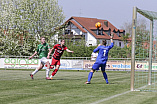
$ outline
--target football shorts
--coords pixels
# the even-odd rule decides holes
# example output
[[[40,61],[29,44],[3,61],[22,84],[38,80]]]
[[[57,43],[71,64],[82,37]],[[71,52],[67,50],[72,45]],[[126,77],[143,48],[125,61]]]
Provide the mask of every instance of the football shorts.
[[[93,70],[99,70],[99,67],[101,67],[101,71],[105,71],[106,65],[106,61],[104,62],[100,62],[96,61],[92,67]]]
[[[53,58],[52,59],[51,65],[60,65],[60,60],[57,60]]]
[[[43,65],[49,60],[45,57],[42,57],[40,60]]]

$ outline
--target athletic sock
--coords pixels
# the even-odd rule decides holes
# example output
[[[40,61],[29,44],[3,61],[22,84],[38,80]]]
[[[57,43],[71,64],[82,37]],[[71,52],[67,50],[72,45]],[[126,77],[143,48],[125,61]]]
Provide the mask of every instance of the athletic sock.
[[[88,82],[90,82],[93,75],[93,72],[89,72],[88,78]]]
[[[46,77],[49,77],[49,73],[50,69],[46,69]]]
[[[33,73],[32,71],[32,75],[36,74],[38,71],[37,67]]]
[[[51,76],[50,74],[50,78],[53,78],[52,74]]]
[[[51,75],[53,76],[57,73],[58,69],[55,69],[52,73]]]
[[[107,84],[108,82],[108,78],[106,72],[103,73],[104,78],[106,81]]]

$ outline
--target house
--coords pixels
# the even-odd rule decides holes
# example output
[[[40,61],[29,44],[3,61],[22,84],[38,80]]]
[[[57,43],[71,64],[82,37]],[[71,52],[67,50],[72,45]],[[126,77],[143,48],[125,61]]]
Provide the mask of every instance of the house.
[[[66,26],[62,34],[58,34],[58,37],[60,39],[59,37],[64,37],[66,39],[72,39],[76,41],[78,41],[83,38],[85,39],[87,47],[88,46],[96,46],[99,42],[101,43],[103,39],[106,39],[107,41],[107,45],[110,45],[110,35],[112,31],[114,34],[113,40],[114,40],[115,45],[116,45],[122,48],[125,46],[124,42],[122,40],[121,36],[124,35],[125,35],[125,30],[118,29],[114,26],[107,20],[105,20],[94,18],[77,17],[72,17],[65,22]],[[98,22],[102,23],[100,28],[96,28],[95,25]]]
[[[156,60],[157,62],[157,41],[155,39],[152,44],[152,58]],[[148,50],[149,52],[150,44],[149,42],[144,42],[143,44],[143,48]]]

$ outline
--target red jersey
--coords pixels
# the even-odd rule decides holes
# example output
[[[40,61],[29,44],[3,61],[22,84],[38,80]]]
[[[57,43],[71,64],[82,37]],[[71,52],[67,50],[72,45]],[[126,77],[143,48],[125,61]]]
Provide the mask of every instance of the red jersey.
[[[56,46],[55,44],[53,48],[55,49],[53,56],[54,59],[59,60],[60,60],[60,58],[62,55],[65,49],[66,51],[67,47],[66,46],[62,46],[62,48],[60,44],[56,44]]]

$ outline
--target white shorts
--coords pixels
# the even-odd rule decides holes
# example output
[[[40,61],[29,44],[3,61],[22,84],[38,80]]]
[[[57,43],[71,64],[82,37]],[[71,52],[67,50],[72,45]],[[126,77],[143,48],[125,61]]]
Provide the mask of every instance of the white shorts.
[[[40,60],[43,65],[48,61],[46,57],[42,57]]]

